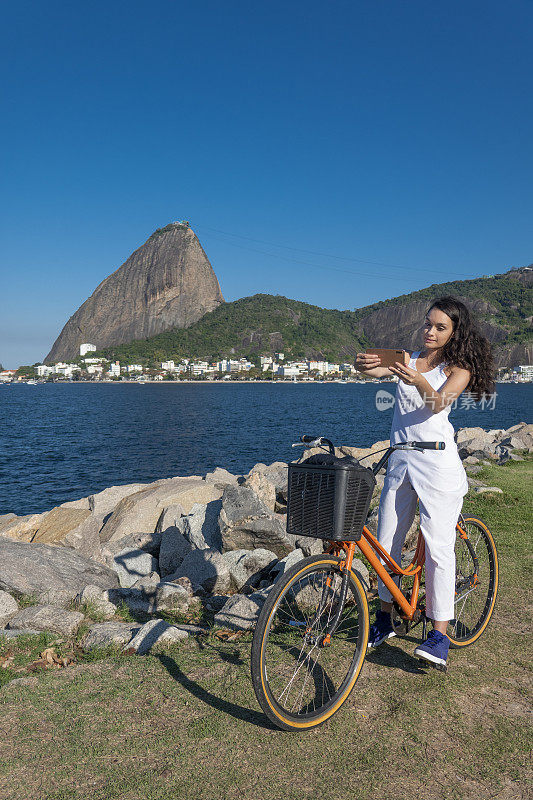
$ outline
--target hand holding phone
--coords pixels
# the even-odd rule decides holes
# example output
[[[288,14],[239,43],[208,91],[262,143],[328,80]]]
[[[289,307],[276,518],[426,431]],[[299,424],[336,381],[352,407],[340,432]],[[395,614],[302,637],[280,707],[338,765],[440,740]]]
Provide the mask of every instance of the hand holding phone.
[[[373,364],[373,366],[380,366],[388,368],[392,366],[397,362],[407,365],[408,361],[408,355],[406,351],[402,349],[389,349],[371,348],[365,350],[365,355],[377,357],[380,359],[378,363]]]

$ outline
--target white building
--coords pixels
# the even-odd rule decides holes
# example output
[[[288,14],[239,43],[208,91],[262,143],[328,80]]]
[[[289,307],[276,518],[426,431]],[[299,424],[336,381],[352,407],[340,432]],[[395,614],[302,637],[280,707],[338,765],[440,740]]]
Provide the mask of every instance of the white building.
[[[296,377],[300,375],[300,371],[297,365],[283,365],[278,367],[277,374],[283,377]]]
[[[47,377],[52,374],[53,370],[53,368],[49,366],[43,364],[36,366],[36,371],[38,376],[41,377]]]
[[[101,375],[104,369],[102,365],[100,364],[89,364],[87,367],[87,373],[91,375],[95,375],[96,374]]]
[[[80,370],[80,367],[76,364],[73,363],[69,364],[63,362],[59,362],[52,366],[52,370],[53,374],[62,375],[69,378],[72,377],[73,373]]]
[[[107,374],[112,377],[115,377],[120,376],[120,363],[121,362],[117,361],[110,365],[109,369]]]
[[[526,382],[533,381],[533,365],[518,365],[514,370],[514,372],[518,373],[519,380]]]
[[[84,362],[86,365],[91,364],[101,364],[105,359],[101,357],[99,358],[86,358],[85,357]]]
[[[89,343],[85,343],[80,345],[80,356],[84,356],[85,354],[89,352],[93,352],[97,350],[96,346],[92,344]]]
[[[130,374],[136,372],[140,372],[144,371],[142,365],[134,364],[127,366],[127,370],[128,374]]]
[[[208,362],[202,361],[200,362],[194,362],[189,365],[190,371],[193,376],[197,376],[216,371]]]
[[[171,360],[163,362],[162,362],[161,366],[163,370],[168,371],[175,371],[175,362]]]

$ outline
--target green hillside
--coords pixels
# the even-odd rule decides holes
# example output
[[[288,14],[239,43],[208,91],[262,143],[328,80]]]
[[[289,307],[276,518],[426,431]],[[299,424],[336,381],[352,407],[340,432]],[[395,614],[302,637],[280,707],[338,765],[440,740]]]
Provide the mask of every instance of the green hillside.
[[[533,272],[523,269],[495,276],[435,284],[421,290],[350,311],[329,310],[278,295],[259,294],[223,304],[186,329],[172,329],[151,338],[105,349],[100,354],[120,361],[147,363],[180,358],[203,358],[210,360],[228,356],[237,357],[245,356],[255,361],[260,354],[273,353],[282,350],[287,357],[298,358],[307,357],[334,360],[351,359],[359,349],[374,344],[365,337],[363,329],[364,319],[373,312],[383,310],[383,325],[386,330],[390,310],[420,300],[429,300],[444,294],[483,299],[488,303],[487,312],[479,315],[499,332],[499,345],[511,345],[530,341],[533,306],[531,279]]]
[[[360,347],[369,345],[359,328],[355,312],[329,310],[276,295],[259,294],[221,305],[187,329],[173,329],[150,338],[106,349],[101,354],[107,357],[130,361],[157,361],[171,359],[202,357],[209,360],[230,356],[246,356],[252,358],[264,353],[283,351],[292,357],[319,356],[332,360],[343,356],[349,359]]]

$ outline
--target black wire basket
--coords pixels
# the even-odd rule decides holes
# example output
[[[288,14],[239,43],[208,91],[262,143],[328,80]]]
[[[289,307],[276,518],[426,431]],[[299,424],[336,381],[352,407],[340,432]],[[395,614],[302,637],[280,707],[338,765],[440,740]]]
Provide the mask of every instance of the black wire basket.
[[[359,464],[356,460],[350,457],[338,458],[326,453],[313,456],[301,463],[293,462],[288,465],[288,479],[287,532],[300,536],[308,536],[321,539],[341,541],[359,541],[367,516],[376,481],[372,470]]]

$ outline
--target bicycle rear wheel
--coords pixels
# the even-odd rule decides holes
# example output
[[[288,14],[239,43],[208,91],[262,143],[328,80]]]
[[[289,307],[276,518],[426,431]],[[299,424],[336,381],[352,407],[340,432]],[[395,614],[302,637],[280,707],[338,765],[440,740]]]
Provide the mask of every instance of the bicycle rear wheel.
[[[338,607],[341,582],[340,558],[324,554],[306,559],[293,567],[273,588],[259,616],[252,645],[252,681],[259,704],[271,721],[283,730],[299,730],[313,728],[329,719],[347,699],[361,670],[366,651],[369,627],[366,594],[356,573],[350,572],[346,600],[339,624],[327,647],[322,644],[324,634]]]
[[[455,551],[456,559],[456,589],[454,609],[455,618],[450,621],[447,632],[452,647],[464,647],[473,644],[484,632],[493,613],[498,585],[498,561],[496,547],[492,536],[488,528],[482,520],[476,517],[464,517],[463,529],[467,535],[466,539],[457,531]]]

